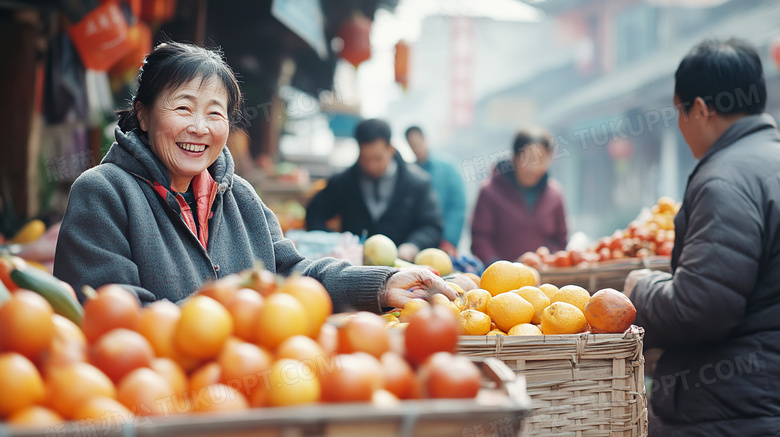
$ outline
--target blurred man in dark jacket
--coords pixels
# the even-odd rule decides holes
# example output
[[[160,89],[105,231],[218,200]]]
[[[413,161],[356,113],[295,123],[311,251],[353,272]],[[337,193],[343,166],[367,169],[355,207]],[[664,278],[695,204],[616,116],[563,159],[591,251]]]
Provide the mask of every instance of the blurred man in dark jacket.
[[[429,178],[425,172],[415,165],[405,163],[390,142],[391,134],[390,126],[382,120],[371,119],[361,122],[356,128],[355,135],[360,151],[357,163],[343,172],[331,177],[326,187],[311,200],[306,212],[306,222],[308,230],[327,230],[326,222],[337,215],[341,216],[342,231],[348,231],[358,235],[384,234],[398,245],[398,257],[411,262],[419,250],[440,245],[443,227],[441,215]]]
[[[698,164],[689,178],[681,209],[675,219],[676,238],[672,259],[673,274],[641,271],[631,273],[624,288],[637,308],[636,324],[646,328],[645,348],[659,347],[665,350],[656,366],[652,396],[653,410],[658,419],[650,423],[650,436],[767,436],[780,434],[780,259],[780,134],[772,117],[763,113],[767,95],[762,66],[756,51],[742,40],[705,41],[694,48],[682,61],[677,71],[674,102],[679,112],[679,127]]]

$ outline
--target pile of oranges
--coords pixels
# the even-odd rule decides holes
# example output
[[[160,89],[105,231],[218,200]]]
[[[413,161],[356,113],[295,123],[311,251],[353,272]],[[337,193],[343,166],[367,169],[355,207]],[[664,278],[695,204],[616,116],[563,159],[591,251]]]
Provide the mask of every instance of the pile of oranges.
[[[569,285],[559,288],[550,284],[543,284],[537,287],[535,277],[530,269],[519,263],[499,261],[487,267],[476,287],[466,290],[458,286],[453,286],[460,296],[453,303],[437,295],[433,300],[435,306],[445,307],[458,316],[461,335],[508,335],[512,336],[574,334],[589,331],[595,333],[620,333],[629,328],[634,320],[636,311],[632,303],[624,294],[612,289],[601,290],[593,295],[579,286]],[[411,300],[400,313],[397,326],[402,325],[406,318],[428,305],[424,300]]]
[[[34,291],[18,290],[0,304],[0,421],[13,426],[51,426],[69,421],[133,423],[148,417],[328,402],[354,402],[395,403],[401,399],[475,397],[481,385],[481,373],[467,358],[455,356],[459,325],[452,313],[439,307],[420,312],[410,319],[406,332],[388,330],[382,317],[362,311],[337,324],[327,322],[333,307],[329,293],[316,279],[299,276],[284,280],[260,268],[208,283],[179,305],[161,300],[142,308],[134,295],[118,285],[105,285],[88,296],[81,326],[53,312],[49,303]]]

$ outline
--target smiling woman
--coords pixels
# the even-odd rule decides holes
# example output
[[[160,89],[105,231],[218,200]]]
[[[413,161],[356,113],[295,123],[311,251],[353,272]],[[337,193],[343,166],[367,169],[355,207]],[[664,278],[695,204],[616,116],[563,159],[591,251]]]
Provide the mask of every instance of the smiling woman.
[[[129,109],[121,111],[114,143],[101,164],[79,176],[72,188],[57,245],[54,274],[80,291],[85,284],[95,287],[114,282],[135,293],[142,303],[165,299],[177,302],[189,296],[206,281],[251,268],[258,259],[272,272],[287,276],[297,272],[317,279],[327,287],[337,311],[352,309],[379,312],[382,306],[401,306],[413,296],[441,292],[454,299],[454,291],[426,269],[398,271],[390,268],[354,266],[332,258],[315,260],[303,258],[284,235],[274,214],[267,208],[251,185],[234,173],[234,162],[225,144],[230,130],[240,124],[242,111],[241,92],[233,72],[218,52],[187,44],[171,42],[159,45],[148,55],[138,76],[138,90]]]

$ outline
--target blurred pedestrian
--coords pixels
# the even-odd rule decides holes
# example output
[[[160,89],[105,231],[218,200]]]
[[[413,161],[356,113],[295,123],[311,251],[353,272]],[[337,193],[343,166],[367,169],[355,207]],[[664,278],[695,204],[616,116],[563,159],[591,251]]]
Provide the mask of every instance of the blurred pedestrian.
[[[357,124],[355,136],[359,146],[359,156],[357,162],[350,168],[330,178],[326,187],[314,196],[307,208],[306,223],[308,230],[329,230],[326,222],[339,215],[341,219],[341,230],[367,236],[382,234],[390,238],[398,247],[398,257],[411,262],[420,250],[439,246],[442,235],[442,219],[428,175],[417,166],[407,165],[391,144],[391,128],[384,120],[370,119]]]
[[[520,131],[513,141],[513,155],[511,159],[497,162],[490,180],[482,187],[475,206],[471,228],[472,232],[472,252],[487,265],[498,260],[515,260],[524,253],[546,245],[552,252],[565,249],[567,238],[566,219],[562,189],[558,183],[549,176],[548,171],[551,160],[553,145],[551,135],[540,127]]]
[[[780,429],[780,307],[780,135],[775,120],[764,112],[767,95],[762,65],[756,50],[744,41],[733,39],[725,41],[707,40],[694,47],[681,62],[676,72],[674,103],[678,110],[678,126],[695,159],[700,159],[689,178],[682,206],[675,219],[675,242],[671,261],[672,273],[637,271],[630,274],[624,287],[637,309],[636,324],[645,328],[644,348],[665,348],[655,367],[652,404],[656,420],[650,423],[650,436],[777,436]]]
[[[465,219],[465,212],[466,206],[464,181],[461,173],[450,163],[442,159],[430,150],[420,127],[412,126],[406,130],[405,135],[408,142],[417,159],[417,164],[430,175],[432,184],[438,200],[443,220],[443,238],[442,245],[451,245],[449,252],[457,249],[461,236]]]

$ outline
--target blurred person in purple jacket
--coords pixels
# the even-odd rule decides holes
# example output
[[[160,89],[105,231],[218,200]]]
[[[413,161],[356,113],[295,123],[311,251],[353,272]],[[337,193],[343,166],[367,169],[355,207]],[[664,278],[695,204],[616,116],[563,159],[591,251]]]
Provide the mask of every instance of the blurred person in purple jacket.
[[[490,180],[481,188],[474,211],[472,223],[472,252],[487,265],[498,260],[515,260],[524,253],[545,245],[553,252],[564,249],[567,241],[566,217],[561,186],[549,176],[548,172],[553,148],[552,139],[549,133],[541,128],[521,130],[513,141],[513,159],[497,162]]]

